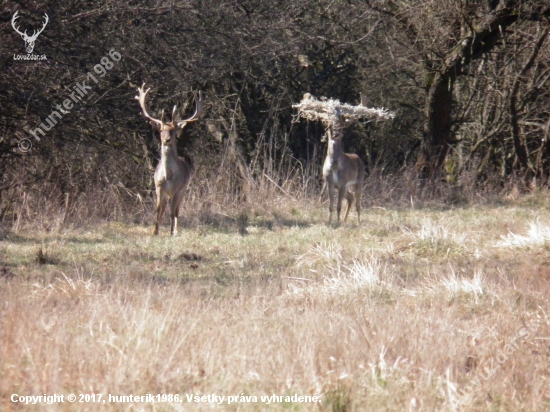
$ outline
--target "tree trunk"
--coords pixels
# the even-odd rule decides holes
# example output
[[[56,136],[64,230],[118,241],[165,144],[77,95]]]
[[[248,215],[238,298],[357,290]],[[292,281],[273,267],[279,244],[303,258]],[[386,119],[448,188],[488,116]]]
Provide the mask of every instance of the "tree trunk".
[[[453,73],[448,72],[443,74],[439,73],[435,75],[430,87],[427,98],[425,111],[426,119],[420,157],[418,163],[421,178],[426,179],[432,179],[437,171],[441,169],[450,146],[452,138],[451,129],[452,117],[451,113],[452,105],[453,89],[455,77]]]

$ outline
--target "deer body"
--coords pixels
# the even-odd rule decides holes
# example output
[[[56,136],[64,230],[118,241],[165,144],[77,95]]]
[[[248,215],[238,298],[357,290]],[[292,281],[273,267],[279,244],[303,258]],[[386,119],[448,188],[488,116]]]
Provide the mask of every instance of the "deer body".
[[[183,121],[175,122],[173,117],[177,107],[174,107],[172,114],[172,122],[166,123],[162,120],[155,119],[148,115],[145,106],[145,97],[149,89],[144,92],[144,85],[138,89],[140,95],[135,97],[140,103],[144,116],[157,126],[160,132],[161,144],[161,159],[155,170],[154,177],[157,201],[156,204],[156,219],[154,235],[158,235],[160,222],[167,206],[170,201],[171,235],[177,235],[177,221],[179,212],[179,208],[194,172],[193,166],[177,155],[177,140],[176,135],[177,131],[183,129],[187,123],[197,120],[202,111],[203,103],[200,92],[195,113],[192,117]]]
[[[154,177],[157,199],[157,217],[155,225],[154,234],[157,235],[159,231],[159,225],[165,210],[168,202],[170,202],[171,234],[176,236],[177,232],[177,221],[179,212],[179,208],[192,177],[194,171],[192,166],[182,158],[178,156],[176,145],[175,129],[166,131],[169,137],[167,138],[162,134],[166,132],[161,131],[161,159],[155,170]]]
[[[331,224],[334,204],[335,189],[338,189],[337,212],[337,222],[340,223],[340,216],[343,197],[347,199],[347,208],[344,219],[345,222],[355,199],[358,221],[360,224],[360,211],[362,187],[365,175],[365,168],[364,164],[356,154],[347,154],[343,152],[342,143],[342,133],[338,131],[334,134],[332,130],[328,130],[328,144],[327,155],[323,167],[323,176],[328,187],[329,197],[329,225]]]

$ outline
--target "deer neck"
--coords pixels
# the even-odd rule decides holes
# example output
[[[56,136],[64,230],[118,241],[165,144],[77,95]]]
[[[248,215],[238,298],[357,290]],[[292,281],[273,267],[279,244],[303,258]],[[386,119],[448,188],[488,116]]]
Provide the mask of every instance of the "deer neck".
[[[331,169],[335,170],[338,168],[340,160],[343,156],[342,142],[341,138],[336,139],[336,140],[329,136],[328,144],[327,159],[331,166]]]
[[[176,147],[174,142],[168,145],[161,144],[161,159],[160,163],[162,168],[164,172],[164,176],[168,179],[172,176],[173,172],[178,166],[179,159]]]
[[[167,145],[163,143],[161,145],[161,159],[168,160],[172,158],[178,158],[177,150],[175,144],[175,142],[171,142],[171,143]]]

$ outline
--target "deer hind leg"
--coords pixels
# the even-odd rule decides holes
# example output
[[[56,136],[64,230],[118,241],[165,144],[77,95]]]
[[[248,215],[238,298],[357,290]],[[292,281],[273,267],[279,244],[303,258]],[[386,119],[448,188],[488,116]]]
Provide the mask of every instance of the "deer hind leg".
[[[360,215],[361,201],[362,189],[362,185],[358,185],[356,188],[355,194],[356,202],[356,207],[358,222],[359,225],[360,223]]]
[[[346,221],[350,210],[352,206],[354,201],[354,197],[352,193],[347,191],[346,190],[345,195],[347,202],[347,208],[344,219],[344,223]]]
[[[328,187],[329,203],[329,219],[328,224],[330,227],[332,220],[332,218],[334,203],[335,188],[333,183],[331,182],[327,182]]]
[[[182,191],[178,193],[171,200],[171,235],[177,235],[178,217],[180,204],[183,198],[184,192]]]
[[[343,186],[339,188],[338,196],[337,209],[337,219],[338,225],[340,222],[340,218],[342,206],[342,202],[347,192],[345,186]],[[346,216],[347,218],[347,214],[346,212]]]
[[[166,198],[162,193],[160,189],[161,188],[157,188],[157,204],[156,209],[157,215],[154,232],[153,233],[154,235],[158,235],[160,222],[166,208],[167,202]]]

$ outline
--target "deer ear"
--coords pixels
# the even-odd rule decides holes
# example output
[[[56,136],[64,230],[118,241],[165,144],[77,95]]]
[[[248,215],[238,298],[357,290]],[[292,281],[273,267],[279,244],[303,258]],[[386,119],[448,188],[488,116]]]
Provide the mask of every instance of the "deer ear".
[[[178,131],[183,129],[187,124],[188,123],[184,121],[182,122],[177,122],[175,125],[176,130],[178,130]]]
[[[160,124],[153,121],[148,122],[158,131],[161,131],[161,126]]]

